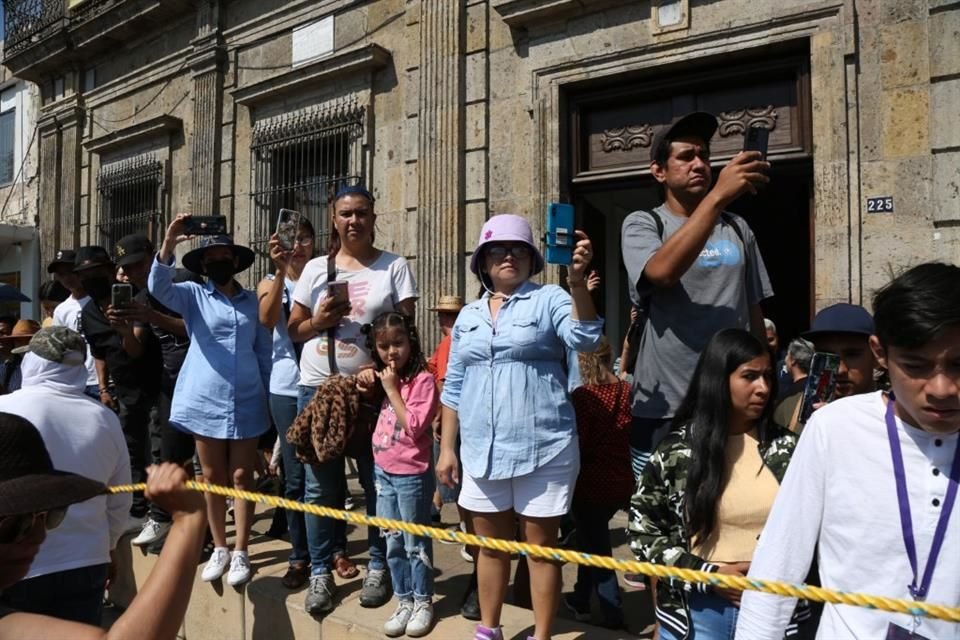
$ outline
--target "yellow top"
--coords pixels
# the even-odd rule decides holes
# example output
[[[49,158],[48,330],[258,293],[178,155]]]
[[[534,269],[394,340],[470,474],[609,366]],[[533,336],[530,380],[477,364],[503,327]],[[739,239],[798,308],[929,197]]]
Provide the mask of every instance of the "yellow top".
[[[714,530],[704,541],[693,546],[692,552],[710,562],[727,563],[751,561],[760,533],[765,523],[779,488],[779,484],[770,469],[764,464],[758,448],[759,441],[756,428],[746,433],[728,436],[725,452],[726,479],[717,506],[717,518]]]

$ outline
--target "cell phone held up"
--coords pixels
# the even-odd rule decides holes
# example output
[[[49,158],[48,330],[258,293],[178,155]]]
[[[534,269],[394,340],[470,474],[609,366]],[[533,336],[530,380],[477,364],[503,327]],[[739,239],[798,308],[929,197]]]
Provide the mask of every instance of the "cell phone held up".
[[[808,375],[801,400],[801,407],[798,419],[798,424],[805,424],[813,412],[815,404],[831,402],[836,386],[835,376],[839,368],[840,358],[837,354],[822,352],[815,352],[812,358]]]
[[[111,305],[113,308],[118,310],[130,305],[132,301],[133,297],[132,285],[125,283],[116,283],[112,285],[111,294]]]
[[[743,151],[759,151],[761,155],[761,159],[765,161],[767,158],[769,139],[769,129],[762,127],[748,127],[744,134],[744,142]]]
[[[345,281],[333,281],[328,284],[328,296],[337,304],[349,303],[348,283]]]
[[[226,216],[191,216],[184,221],[184,229],[186,234],[191,236],[198,235],[223,235],[227,234],[227,229]]]
[[[285,251],[293,251],[296,246],[296,241],[301,221],[301,215],[299,212],[287,209],[280,209],[277,222],[276,233],[280,247]]]
[[[568,265],[572,263],[573,250],[576,243],[574,226],[575,222],[575,211],[573,205],[560,203],[552,203],[547,206],[546,219],[546,261],[551,264]]]

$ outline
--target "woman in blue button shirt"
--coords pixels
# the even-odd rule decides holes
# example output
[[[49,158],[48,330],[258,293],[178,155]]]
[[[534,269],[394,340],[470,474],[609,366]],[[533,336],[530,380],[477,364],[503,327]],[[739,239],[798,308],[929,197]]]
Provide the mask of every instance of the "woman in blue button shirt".
[[[542,270],[545,262],[535,246],[529,225],[522,217],[508,214],[494,216],[485,224],[470,266],[481,282],[486,293],[462,310],[453,329],[451,355],[442,396],[442,445],[437,467],[438,481],[450,487],[456,482],[457,460],[454,448],[459,433],[463,474],[459,504],[470,512],[477,535],[513,539],[518,515],[525,542],[555,547],[561,517],[569,510],[580,465],[574,411],[567,394],[567,350],[591,352],[598,347],[603,329],[586,286],[585,273],[592,256],[592,245],[584,233],[577,231],[577,244],[568,273],[569,293],[558,286],[535,284],[528,279]],[[509,578],[510,556],[506,553],[481,548],[477,563],[482,621],[475,633],[475,640],[502,640],[500,614]],[[548,640],[560,590],[560,566],[530,557],[530,578],[535,622],[534,639]]]
[[[174,391],[169,424],[194,435],[204,477],[208,482],[253,491],[253,476],[259,436],[269,428],[268,394],[272,355],[272,341],[269,331],[258,321],[258,305],[254,292],[244,289],[233,277],[253,264],[254,254],[249,248],[235,245],[229,236],[212,236],[183,257],[183,265],[190,271],[208,277],[205,285],[190,282],[174,283],[174,249],[179,242],[188,239],[184,228],[190,214],[180,214],[169,226],[160,252],[151,269],[148,285],[151,294],[160,302],[183,317],[191,342]],[[248,582],[251,573],[247,550],[250,527],[253,521],[253,503],[239,500],[235,505],[236,531],[235,550],[231,555],[226,545],[226,502],[224,497],[205,494],[209,522],[215,549],[202,573],[202,580],[212,581],[220,578],[230,565],[227,583],[233,586]]]

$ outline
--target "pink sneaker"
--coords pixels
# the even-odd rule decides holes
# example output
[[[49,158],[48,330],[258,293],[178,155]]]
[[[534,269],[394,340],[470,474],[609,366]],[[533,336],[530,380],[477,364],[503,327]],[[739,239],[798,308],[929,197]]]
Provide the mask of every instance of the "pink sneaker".
[[[475,631],[474,640],[503,640],[502,627],[490,628],[477,624]]]

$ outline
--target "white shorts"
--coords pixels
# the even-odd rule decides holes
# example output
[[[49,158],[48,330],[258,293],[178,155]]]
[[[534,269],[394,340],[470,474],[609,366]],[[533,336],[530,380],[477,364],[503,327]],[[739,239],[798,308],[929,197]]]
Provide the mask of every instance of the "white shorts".
[[[521,515],[531,517],[555,517],[569,513],[580,465],[579,444],[575,437],[564,450],[543,466],[526,475],[513,478],[494,480],[474,478],[464,471],[458,505],[470,511],[484,513],[494,513],[512,510]]]

